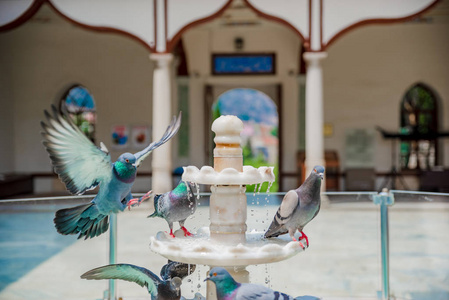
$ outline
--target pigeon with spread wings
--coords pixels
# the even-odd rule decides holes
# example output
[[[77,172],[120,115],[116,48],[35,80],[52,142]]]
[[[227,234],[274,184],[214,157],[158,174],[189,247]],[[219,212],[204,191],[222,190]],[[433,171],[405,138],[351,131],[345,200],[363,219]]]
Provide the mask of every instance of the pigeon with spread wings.
[[[137,168],[151,152],[171,139],[178,131],[181,121],[181,113],[172,119],[171,123],[160,140],[153,142],[141,151],[134,154],[124,153],[120,155],[117,161],[113,162],[103,142],[100,147],[95,146],[73,123],[68,116],[59,112],[53,105],[51,114],[45,111],[47,122],[41,122],[43,130],[42,134],[44,138],[43,143],[51,159],[54,170],[69,191],[73,194],[80,195],[89,190],[99,186],[99,192],[90,203],[57,211],[54,220],[55,226],[58,232],[64,235],[79,234],[78,238],[85,237],[85,239],[95,237],[108,230],[108,214],[122,212],[127,206],[139,203],[149,197],[149,192],[139,199],[133,199],[131,189],[136,177]]]
[[[150,294],[152,299],[161,300],[176,300],[181,298],[181,291],[180,287],[182,283],[182,279],[193,273],[196,266],[173,261],[169,261],[161,270],[161,278],[151,271],[145,268],[129,264],[116,264],[108,265],[96,268],[85,273],[80,277],[83,279],[93,280],[110,279],[118,279],[136,283],[143,287],[144,285]]]

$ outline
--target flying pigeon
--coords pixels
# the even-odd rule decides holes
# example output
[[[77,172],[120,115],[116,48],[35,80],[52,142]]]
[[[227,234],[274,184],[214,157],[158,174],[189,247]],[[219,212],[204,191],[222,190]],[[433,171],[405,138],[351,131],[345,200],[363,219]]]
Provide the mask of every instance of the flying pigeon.
[[[261,285],[246,283],[237,283],[225,268],[219,267],[215,267],[210,270],[208,277],[204,281],[210,280],[209,281],[215,282],[217,299],[220,300],[247,300],[251,299],[258,300],[303,300],[307,299],[312,300],[319,300],[319,298],[307,296],[298,297],[294,298],[290,296]]]
[[[92,238],[101,234],[108,230],[108,214],[122,212],[127,206],[138,204],[142,201],[149,198],[149,192],[139,199],[132,199],[131,189],[135,180],[137,168],[152,151],[165,143],[175,135],[180,127],[181,115],[173,118],[171,123],[160,140],[152,143],[141,151],[134,154],[128,153],[122,153],[116,162],[112,163],[111,158],[103,142],[100,147],[95,146],[73,123],[67,115],[59,113],[56,108],[52,105],[52,115],[45,110],[47,122],[40,122],[43,129],[42,134],[44,138],[43,143],[51,159],[54,170],[70,192],[79,195],[100,185],[98,193],[90,203],[57,211],[54,220],[55,226],[58,232],[64,235],[79,234],[78,239],[82,237]]]
[[[184,236],[193,236],[184,226],[185,220],[196,211],[197,205],[197,200],[193,193],[193,188],[191,184],[181,180],[177,187],[171,191],[163,194],[155,195],[154,200],[154,213],[147,217],[160,217],[166,220],[170,229],[170,236],[175,237],[173,233],[173,222],[179,222],[181,228],[184,232]]]
[[[295,190],[291,190],[285,195],[279,208],[269,228],[264,235],[265,238],[277,237],[288,232],[293,241],[297,241],[293,234],[298,230],[301,234],[299,240],[305,238],[308,247],[309,246],[308,237],[304,234],[303,229],[319,212],[321,203],[320,192],[321,182],[324,176],[324,172],[325,170],[323,166],[315,166],[309,176],[299,188]],[[300,241],[301,248],[305,249],[305,248]]]
[[[91,270],[81,275],[82,279],[94,280],[107,279],[119,279],[131,282],[135,282],[141,286],[145,286],[153,299],[160,300],[176,300],[181,298],[181,291],[180,287],[182,283],[182,279],[195,271],[195,265],[191,265],[169,261],[169,263],[162,268],[161,272],[166,268],[166,273],[162,275],[162,279],[148,269],[129,264],[115,264],[99,267]]]

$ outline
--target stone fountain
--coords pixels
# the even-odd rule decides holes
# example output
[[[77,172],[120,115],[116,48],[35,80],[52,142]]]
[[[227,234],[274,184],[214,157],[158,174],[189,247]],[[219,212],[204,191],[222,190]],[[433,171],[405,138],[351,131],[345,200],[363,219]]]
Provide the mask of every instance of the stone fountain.
[[[221,116],[212,123],[212,130],[216,135],[214,139],[216,146],[214,150],[214,168],[205,165],[200,169],[194,166],[185,167],[182,180],[198,184],[211,185],[210,208],[210,226],[199,228],[194,237],[177,237],[173,239],[164,232],[159,232],[155,237],[151,237],[151,250],[171,260],[194,264],[225,267],[238,282],[249,282],[249,274],[245,267],[250,265],[271,263],[281,261],[291,257],[303,250],[298,243],[287,239],[263,239],[263,232],[247,231],[247,212],[246,185],[257,185],[266,182],[272,183],[275,178],[272,167],[261,167],[257,169],[251,166],[243,166],[242,150],[240,146],[240,133],[244,127],[241,120],[234,116]],[[207,299],[216,299],[214,283],[208,282],[207,291]]]

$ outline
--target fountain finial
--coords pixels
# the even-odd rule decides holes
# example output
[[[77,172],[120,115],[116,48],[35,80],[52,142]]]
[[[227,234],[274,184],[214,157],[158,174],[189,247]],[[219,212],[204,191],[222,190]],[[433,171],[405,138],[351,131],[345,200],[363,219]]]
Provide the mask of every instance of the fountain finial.
[[[213,122],[211,130],[216,134],[214,141],[216,145],[214,151],[214,167],[215,171],[219,172],[226,168],[233,168],[240,172],[243,172],[243,161],[242,150],[240,146],[241,140],[240,133],[243,129],[243,122],[238,117],[230,115],[222,115]]]

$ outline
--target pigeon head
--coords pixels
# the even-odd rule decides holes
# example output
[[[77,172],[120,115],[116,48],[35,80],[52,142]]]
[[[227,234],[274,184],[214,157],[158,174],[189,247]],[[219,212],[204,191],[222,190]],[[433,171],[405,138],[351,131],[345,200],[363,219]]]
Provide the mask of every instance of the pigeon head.
[[[180,295],[180,286],[181,288],[182,281],[179,277],[175,277],[170,280],[170,284],[171,290],[175,292],[178,295]]]
[[[322,166],[318,165],[314,167],[311,173],[312,174],[313,174],[320,177],[322,179],[324,178],[324,174],[325,168]]]
[[[120,155],[117,161],[118,162],[119,162],[125,166],[129,169],[136,169],[136,164],[135,166],[136,161],[136,157],[133,154],[129,153],[122,153],[124,154]]]
[[[215,283],[217,291],[218,296],[228,294],[233,292],[239,285],[233,278],[226,269],[225,269],[221,267],[215,267],[210,270],[210,271],[207,278],[206,277],[205,281],[211,281]]]
[[[224,299],[231,296],[230,295],[241,285],[236,282],[226,269],[219,267],[213,267],[210,271],[205,281],[208,280],[214,282],[216,286],[217,296],[218,299]]]
[[[205,281],[208,280],[215,282],[219,281],[226,280],[232,277],[226,269],[219,267],[215,267],[210,270],[210,271],[207,278],[206,277]]]
[[[123,153],[114,164],[114,170],[118,176],[120,180],[121,180],[128,183],[134,181],[135,176],[137,167],[136,166],[136,159],[134,155],[130,153]]]

